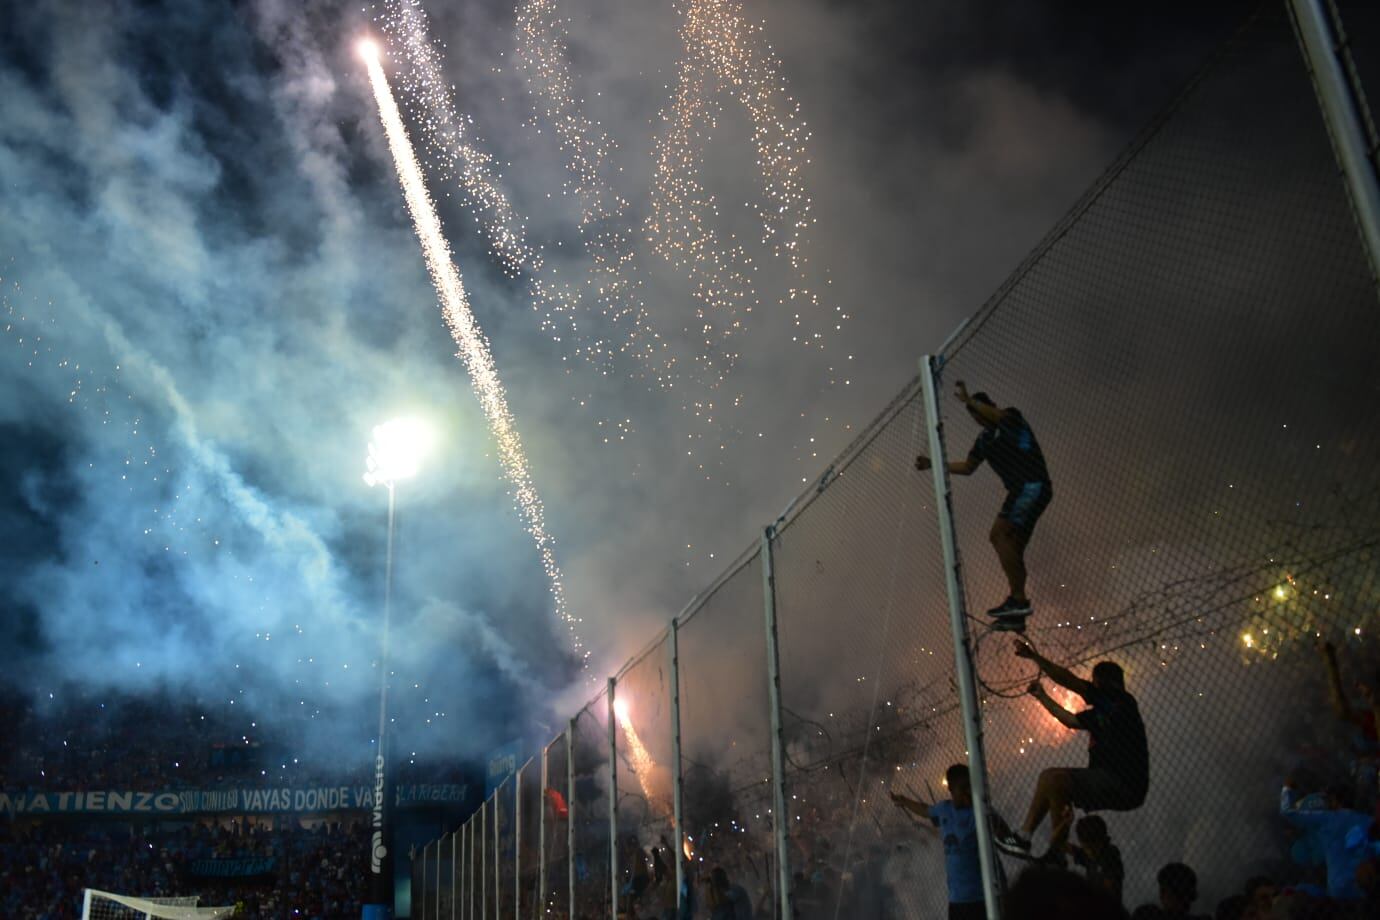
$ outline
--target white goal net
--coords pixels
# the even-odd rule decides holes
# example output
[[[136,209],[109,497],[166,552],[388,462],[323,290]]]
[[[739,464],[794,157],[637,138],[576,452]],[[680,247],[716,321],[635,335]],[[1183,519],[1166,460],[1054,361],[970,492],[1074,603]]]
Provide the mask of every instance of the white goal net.
[[[197,896],[164,898],[160,897],[143,898],[123,895],[92,889],[85,889],[83,899],[82,920],[152,920],[157,917],[169,920],[217,920],[231,917],[234,912],[234,907],[197,907]]]

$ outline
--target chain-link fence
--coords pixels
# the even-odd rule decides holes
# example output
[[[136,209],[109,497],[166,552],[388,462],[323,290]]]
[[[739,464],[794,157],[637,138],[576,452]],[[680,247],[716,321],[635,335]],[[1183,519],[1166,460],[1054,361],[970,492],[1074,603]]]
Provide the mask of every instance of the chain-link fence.
[[[940,917],[955,902],[981,913],[1035,916],[1056,888],[1063,916],[1115,916],[1108,904],[1235,916],[1374,916],[1380,671],[1380,308],[1366,250],[1365,171],[1347,167],[1338,111],[1354,113],[1354,136],[1374,139],[1355,86],[1340,108],[1323,59],[1299,55],[1306,22],[1265,3],[998,290],[809,490],[610,683],[544,752],[545,771],[521,771],[521,846],[513,842],[511,781],[461,832],[488,825],[490,884],[506,884],[507,898],[461,893],[477,917],[709,917],[900,918]],[[1369,9],[1344,45],[1331,22],[1340,71],[1364,82],[1380,65],[1356,43],[1380,21]],[[445,868],[413,867],[421,892],[447,885]],[[514,859],[526,892],[513,901]]]

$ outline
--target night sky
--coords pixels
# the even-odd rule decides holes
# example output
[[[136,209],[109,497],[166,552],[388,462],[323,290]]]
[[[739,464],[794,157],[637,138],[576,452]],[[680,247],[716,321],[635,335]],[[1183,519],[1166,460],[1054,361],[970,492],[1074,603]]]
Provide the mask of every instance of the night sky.
[[[0,269],[4,334],[0,341],[0,616],[6,679],[35,697],[77,686],[243,700],[253,707],[352,707],[374,692],[385,497],[359,481],[371,426],[402,410],[433,419],[440,442],[418,479],[401,487],[394,650],[401,712],[415,747],[473,755],[543,722],[590,689],[552,615],[549,585],[509,497],[483,418],[446,332],[401,196],[355,43],[366,33],[385,40],[380,7],[268,0],[236,3],[6,2],[0,39]],[[508,391],[594,674],[606,675],[741,550],[914,373],[915,361],[977,307],[1246,13],[1249,3],[768,2],[750,4],[810,133],[802,179],[815,221],[802,240],[820,302],[805,324],[826,331],[820,348],[801,348],[779,300],[791,281],[760,244],[744,203],[756,194],[756,166],[742,109],[722,99],[717,128],[703,143],[703,181],[722,204],[715,228],[738,235],[765,266],[726,383],[708,392],[687,277],[637,239],[646,313],[687,368],[678,391],[655,386],[626,355],[598,368],[577,354],[578,337],[542,327],[525,284],[502,271],[458,184],[425,156],[458,265]],[[492,156],[503,186],[554,278],[582,280],[588,270],[563,155],[515,63],[513,3],[424,4],[469,140]],[[655,143],[675,79],[677,4],[567,3],[569,58],[583,110],[614,143],[602,165],[635,228],[648,216]],[[587,296],[576,323],[602,330]]]

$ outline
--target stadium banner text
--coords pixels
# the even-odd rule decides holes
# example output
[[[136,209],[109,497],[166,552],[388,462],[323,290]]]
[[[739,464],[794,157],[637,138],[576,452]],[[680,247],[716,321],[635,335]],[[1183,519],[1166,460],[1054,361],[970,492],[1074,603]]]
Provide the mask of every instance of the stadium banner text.
[[[369,785],[339,785],[307,788],[283,787],[231,787],[212,789],[170,791],[100,790],[55,792],[0,791],[0,813],[14,815],[77,814],[197,814],[229,812],[252,814],[358,810],[370,810],[373,805],[373,787]],[[395,805],[401,808],[464,803],[468,792],[467,784],[401,784],[396,787]]]
[[[276,867],[276,859],[272,856],[258,858],[214,858],[193,860],[189,863],[187,871],[190,876],[209,878],[214,877],[226,878],[233,877],[245,878],[272,874]]]

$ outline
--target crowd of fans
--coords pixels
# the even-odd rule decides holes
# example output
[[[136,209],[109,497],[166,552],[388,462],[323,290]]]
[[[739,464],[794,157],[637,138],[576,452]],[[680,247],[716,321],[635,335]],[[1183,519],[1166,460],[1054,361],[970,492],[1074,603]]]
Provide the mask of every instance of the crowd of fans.
[[[158,824],[140,828],[106,822],[77,825],[37,821],[25,827],[0,822],[0,915],[13,920],[64,920],[81,916],[84,888],[148,897],[171,897],[197,893],[202,906],[236,905],[236,917],[270,919],[359,917],[365,891],[366,830],[362,818],[357,822],[269,828],[247,822]],[[252,876],[219,875],[205,867],[253,859]]]
[[[1164,852],[1163,861],[1139,866],[1149,847],[1137,841],[1126,858],[1102,814],[1079,814],[1059,846],[1025,860],[1000,857],[1007,875],[1006,912],[1012,917],[1250,920],[1357,920],[1380,917],[1380,738],[1380,671],[1360,653],[1342,661],[1331,645],[1320,644],[1318,660],[1296,662],[1313,670],[1314,704],[1303,695],[1293,746],[1272,752],[1271,762],[1290,768],[1282,787],[1259,789],[1261,811],[1274,811],[1279,853],[1221,854],[1211,867],[1211,901],[1200,893],[1199,868],[1185,863],[1181,852]],[[942,860],[947,830],[933,829],[935,846],[912,847],[896,839],[894,822],[884,826],[835,779],[805,794],[804,777],[791,789],[802,793],[792,812],[793,912],[803,920],[849,916],[891,920],[930,915],[934,896],[916,897],[918,860]],[[700,841],[696,858],[686,865],[687,899],[696,909],[689,916],[725,920],[772,916],[774,884],[769,826],[750,831],[725,817],[719,839]],[[674,864],[668,844],[640,845],[631,837],[621,842],[620,914],[640,920],[675,920]],[[1134,895],[1127,884],[1128,860],[1140,878],[1154,867],[1154,895],[1147,900],[1140,885]],[[1238,882],[1222,877],[1223,864],[1243,866]],[[726,814],[750,815],[755,809],[739,800]],[[702,817],[709,803],[687,802],[687,812]],[[607,901],[588,904],[590,916],[607,912]],[[1135,823],[1130,817],[1117,820],[1119,827]]]

